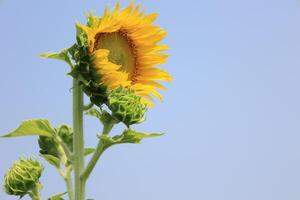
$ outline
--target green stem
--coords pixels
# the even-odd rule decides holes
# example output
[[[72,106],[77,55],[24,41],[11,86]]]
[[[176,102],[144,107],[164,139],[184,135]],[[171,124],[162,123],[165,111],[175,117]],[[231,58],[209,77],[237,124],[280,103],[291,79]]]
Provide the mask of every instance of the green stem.
[[[73,79],[73,127],[74,131],[73,138],[73,149],[74,153],[73,160],[74,173],[75,187],[75,200],[85,200],[85,182],[81,181],[80,176],[83,170],[84,166],[84,147],[83,126],[83,94],[81,86],[78,80]]]
[[[104,151],[104,150],[101,140],[99,140],[98,144],[94,153],[87,166],[81,175],[81,179],[84,181],[86,181],[89,177],[89,176],[94,168],[97,162]]]
[[[100,138],[95,151],[93,154],[93,155],[85,169],[81,175],[81,179],[85,182],[86,182],[94,168],[100,157],[104,151],[105,149],[103,144],[102,143],[101,139]],[[115,123],[113,121],[112,123],[104,124],[103,130],[102,134],[107,136],[113,127]]]
[[[67,161],[72,162],[72,153],[69,148],[62,140],[60,137],[56,136],[55,138],[54,136],[54,140],[58,143],[58,150],[60,155],[60,159],[61,159],[64,165],[66,165]]]
[[[40,190],[42,186],[41,186],[40,182],[39,184],[38,182],[32,190],[30,194],[29,192],[29,196],[33,199],[31,200],[41,200]]]
[[[64,179],[67,188],[69,199],[70,200],[74,200],[74,196],[72,179],[71,175],[72,169],[72,165],[69,163],[72,162],[72,158],[71,153],[69,149],[61,139],[62,138],[56,137],[54,138],[58,144],[58,149],[60,160],[64,166],[64,170],[63,170],[60,168],[58,169],[60,174]]]
[[[69,200],[74,200],[74,194],[72,180],[71,173],[71,169],[67,169],[66,176],[65,175],[64,180],[66,184],[69,198]]]
[[[62,141],[59,143],[63,149],[64,152],[66,156],[68,161],[71,162],[72,162],[73,158],[71,157],[73,157],[72,153],[65,143]]]

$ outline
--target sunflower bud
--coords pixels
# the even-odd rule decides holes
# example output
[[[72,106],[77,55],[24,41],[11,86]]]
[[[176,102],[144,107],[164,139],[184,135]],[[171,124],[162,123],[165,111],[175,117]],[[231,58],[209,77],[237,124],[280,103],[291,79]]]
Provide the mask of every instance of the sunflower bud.
[[[128,126],[133,124],[142,122],[144,120],[144,116],[147,109],[147,106],[141,102],[141,97],[135,95],[134,91],[126,88],[120,87],[119,88],[112,90],[108,95],[108,101],[107,105],[112,112],[112,115],[116,118],[121,121]]]
[[[30,158],[31,159],[21,159],[15,162],[12,167],[8,170],[4,177],[4,189],[7,194],[12,195],[23,196],[27,194],[27,193],[35,188],[39,181],[39,179],[43,170],[43,166],[37,161]]]
[[[42,136],[40,136],[38,141],[40,148],[40,153],[43,154],[48,154],[57,157],[59,157],[58,147],[57,140],[56,142],[53,138]],[[72,151],[73,145],[73,131],[71,128],[66,125],[62,125],[56,129],[57,131],[57,136],[60,137],[63,142],[69,147],[70,151]]]

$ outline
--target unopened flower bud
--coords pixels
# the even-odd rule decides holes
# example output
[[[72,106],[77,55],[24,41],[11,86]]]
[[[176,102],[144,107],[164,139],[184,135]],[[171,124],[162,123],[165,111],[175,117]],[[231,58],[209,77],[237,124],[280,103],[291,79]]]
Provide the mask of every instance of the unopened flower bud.
[[[35,188],[38,183],[43,170],[43,166],[37,161],[30,158],[31,159],[21,159],[15,162],[12,167],[8,170],[4,177],[4,189],[7,194],[11,195],[24,196],[30,191]]]
[[[112,115],[122,122],[128,126],[133,124],[142,122],[144,120],[144,116],[147,109],[147,105],[141,102],[141,97],[135,95],[134,91],[126,88],[120,87],[118,88],[113,90],[109,92],[108,97],[108,101],[107,105],[112,112]]]
[[[58,145],[56,141],[52,138],[44,136],[40,136],[38,141],[40,148],[40,153],[43,154],[48,154],[57,157],[59,157],[58,149]],[[56,129],[57,131],[57,135],[69,148],[71,152],[73,148],[73,132],[72,128],[71,128],[66,125],[62,125]]]

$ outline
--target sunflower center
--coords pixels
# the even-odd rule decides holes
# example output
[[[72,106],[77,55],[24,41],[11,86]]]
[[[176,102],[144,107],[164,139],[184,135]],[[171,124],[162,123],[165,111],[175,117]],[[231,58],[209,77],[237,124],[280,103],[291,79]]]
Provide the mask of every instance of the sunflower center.
[[[100,49],[108,49],[109,53],[108,57],[109,61],[113,63],[121,66],[120,70],[126,72],[130,75],[127,77],[131,77],[135,70],[135,64],[136,62],[134,48],[132,41],[126,36],[126,33],[119,31],[120,32],[104,33],[98,33],[95,37],[95,44],[94,46],[95,50]]]

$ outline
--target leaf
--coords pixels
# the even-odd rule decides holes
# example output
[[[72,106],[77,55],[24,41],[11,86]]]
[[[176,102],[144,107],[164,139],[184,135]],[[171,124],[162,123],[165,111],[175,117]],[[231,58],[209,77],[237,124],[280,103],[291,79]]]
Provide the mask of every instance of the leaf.
[[[86,156],[94,152],[96,150],[93,148],[85,148],[84,151],[84,155]]]
[[[164,134],[158,133],[148,133],[138,132],[131,129],[126,129],[121,135],[117,135],[113,137],[110,137],[106,135],[102,135],[98,136],[102,141],[104,146],[104,149],[109,148],[107,147],[117,144],[128,143],[137,144],[135,143],[140,143],[142,139],[147,138],[157,137],[162,135]]]
[[[100,121],[101,117],[101,114],[97,109],[94,108],[90,109],[84,114],[98,118]]]
[[[23,122],[22,123],[18,128],[11,132],[7,134],[2,136],[3,137],[11,137],[24,136],[37,135],[42,136],[53,137],[54,131],[51,125],[48,120],[44,119],[38,119],[34,120],[27,120]]]
[[[56,157],[52,155],[48,154],[41,154],[42,157],[50,164],[56,167],[56,168],[60,168],[60,162],[59,158]]]
[[[90,109],[84,114],[98,118],[103,124],[114,124],[118,123],[118,120],[116,119],[112,116],[107,111],[103,110],[102,113],[96,109],[94,108]]]
[[[131,129],[126,129],[128,130],[125,130],[121,136],[123,136],[120,139],[120,143],[140,143],[141,140],[145,138],[149,138],[156,137],[163,135],[163,133],[145,133],[136,131]]]
[[[48,58],[61,60],[65,62],[72,68],[73,68],[73,65],[70,59],[69,54],[69,49],[67,48],[64,49],[59,52],[60,53],[49,52],[41,54],[40,53],[40,57],[44,58]]]
[[[53,196],[47,199],[50,200],[65,200],[61,197],[66,194],[68,193],[66,192],[62,193],[60,193]]]

